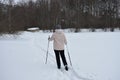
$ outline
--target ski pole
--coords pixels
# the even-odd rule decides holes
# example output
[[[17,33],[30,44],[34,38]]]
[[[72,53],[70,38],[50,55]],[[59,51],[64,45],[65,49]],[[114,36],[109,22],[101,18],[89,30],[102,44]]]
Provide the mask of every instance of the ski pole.
[[[45,64],[47,64],[48,54],[49,47],[49,43],[50,41],[48,39],[48,44],[47,48],[46,59]],[[50,37],[50,36],[49,35],[49,37]]]
[[[66,44],[68,55],[70,63],[71,67],[72,66],[72,62],[71,59],[68,48],[67,44]]]

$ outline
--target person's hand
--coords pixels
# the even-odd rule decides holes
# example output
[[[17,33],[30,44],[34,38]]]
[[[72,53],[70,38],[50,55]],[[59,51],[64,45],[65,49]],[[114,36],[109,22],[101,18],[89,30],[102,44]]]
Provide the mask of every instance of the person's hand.
[[[48,40],[50,40],[50,36],[49,35]]]

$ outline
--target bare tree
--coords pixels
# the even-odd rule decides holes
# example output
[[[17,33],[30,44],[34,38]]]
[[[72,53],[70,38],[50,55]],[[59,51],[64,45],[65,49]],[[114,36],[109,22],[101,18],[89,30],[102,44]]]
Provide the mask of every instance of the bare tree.
[[[8,28],[9,32],[11,32],[12,22],[11,10],[13,5],[14,0],[8,0],[8,6],[9,4],[8,9],[8,17],[9,27]]]

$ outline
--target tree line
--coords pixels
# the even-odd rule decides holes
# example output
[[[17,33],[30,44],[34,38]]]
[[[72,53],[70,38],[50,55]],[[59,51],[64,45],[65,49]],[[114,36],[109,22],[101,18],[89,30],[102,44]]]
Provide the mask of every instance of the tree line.
[[[75,28],[76,30],[76,32],[83,28],[91,29],[93,31],[96,29],[101,28],[105,30],[110,27],[111,31],[114,31],[114,28],[120,28],[120,1],[118,0],[40,0],[32,1],[34,0],[29,0],[25,2],[25,0],[20,0],[16,4],[14,0],[0,0],[0,32],[4,32],[13,33],[13,32],[26,30],[27,28],[34,27],[38,27],[42,30],[50,30],[54,29],[56,24],[61,24],[63,29],[70,28]]]

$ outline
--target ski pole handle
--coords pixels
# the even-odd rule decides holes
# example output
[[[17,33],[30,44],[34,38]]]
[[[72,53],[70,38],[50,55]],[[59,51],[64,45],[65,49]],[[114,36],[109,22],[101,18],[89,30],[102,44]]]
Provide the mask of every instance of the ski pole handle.
[[[50,40],[50,36],[49,34],[48,40]]]

